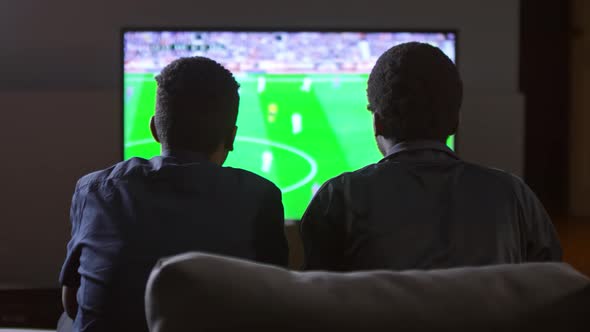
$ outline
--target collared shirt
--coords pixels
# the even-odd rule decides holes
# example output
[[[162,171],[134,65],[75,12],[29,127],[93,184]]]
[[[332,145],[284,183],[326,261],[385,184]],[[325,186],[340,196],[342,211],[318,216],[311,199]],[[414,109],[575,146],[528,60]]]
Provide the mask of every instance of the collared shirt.
[[[326,182],[314,197],[303,217],[301,231],[304,247],[306,269],[318,269],[344,271],[378,269],[404,270],[440,268],[540,261],[560,261],[562,254],[560,244],[550,218],[534,194],[520,178],[500,170],[488,168],[462,161],[444,144],[431,141],[405,142],[395,145],[380,162],[351,173],[345,173]]]
[[[147,331],[144,309],[144,289],[151,269],[160,258],[190,251],[200,251],[226,255],[283,266],[287,266],[288,252],[284,229],[284,217],[280,191],[274,184],[252,173],[243,170],[215,165],[199,155],[185,152],[168,153],[148,160],[136,158],[121,162],[107,169],[84,176],[78,181],[73,198],[71,210],[72,238],[68,245],[67,256],[60,275],[60,283],[78,289],[77,298],[79,306],[73,331]]]

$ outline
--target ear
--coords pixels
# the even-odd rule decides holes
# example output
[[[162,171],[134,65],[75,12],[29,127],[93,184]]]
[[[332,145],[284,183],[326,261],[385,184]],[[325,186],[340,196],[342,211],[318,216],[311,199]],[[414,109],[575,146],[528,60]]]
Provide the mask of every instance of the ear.
[[[150,130],[152,135],[156,142],[160,143],[160,139],[159,139],[155,124],[155,119],[153,115],[150,120]]]
[[[385,125],[384,120],[377,112],[373,112],[373,123],[375,136],[384,136],[385,132]]]
[[[453,134],[456,134],[460,127],[462,120],[462,114],[460,111],[458,118],[457,117],[457,122],[455,128],[455,130]]]
[[[227,151],[233,151],[234,149],[234,144],[237,132],[237,126],[234,126],[233,130],[230,133],[226,139],[225,143],[225,147]]]
[[[454,125],[454,126],[449,134],[449,135],[453,135],[457,133],[458,130],[461,123],[461,115],[459,114]]]

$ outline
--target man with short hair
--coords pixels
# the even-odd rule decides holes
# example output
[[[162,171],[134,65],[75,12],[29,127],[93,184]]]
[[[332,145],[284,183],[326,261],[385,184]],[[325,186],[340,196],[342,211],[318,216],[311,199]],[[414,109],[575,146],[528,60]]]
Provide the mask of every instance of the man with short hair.
[[[144,289],[151,269],[160,258],[190,251],[201,251],[237,257],[287,267],[288,251],[284,230],[284,217],[280,191],[274,184],[248,171],[222,166],[234,142],[239,101],[238,84],[231,73],[213,60],[201,57],[179,59],[166,66],[156,78],[158,84],[156,110],[150,124],[154,139],[161,143],[161,155],[148,160],[136,158],[121,162],[107,169],[86,175],[78,181],[71,206],[72,237],[60,277],[63,288],[63,301],[68,315],[74,319],[74,331],[147,331],[144,309]]]
[[[302,220],[301,231],[304,245],[306,269],[321,269],[339,271],[378,269],[426,269],[537,261],[561,261],[561,248],[550,218],[529,187],[519,178],[505,172],[462,161],[445,143],[448,137],[456,132],[462,98],[462,83],[456,66],[441,50],[427,44],[411,42],[392,47],[379,58],[369,77],[367,93],[369,102],[368,109],[373,113],[376,141],[384,157],[380,162],[354,172],[345,173],[326,182],[311,202]]]

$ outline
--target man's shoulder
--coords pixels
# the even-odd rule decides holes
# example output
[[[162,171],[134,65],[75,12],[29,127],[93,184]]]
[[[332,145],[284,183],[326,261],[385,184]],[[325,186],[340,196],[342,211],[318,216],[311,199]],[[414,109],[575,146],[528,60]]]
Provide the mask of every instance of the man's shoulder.
[[[375,164],[370,164],[359,169],[343,173],[339,175],[334,177],[328,181],[332,184],[344,183],[348,181],[360,180],[374,177],[378,176],[379,171],[382,169],[385,164],[381,163],[373,163]]]
[[[374,163],[353,171],[343,173],[327,181],[325,185],[340,186],[349,183],[368,181],[372,181],[380,179],[383,171],[387,172],[398,167],[401,175],[405,169],[404,163]],[[455,165],[462,168],[464,173],[468,175],[483,181],[498,182],[514,187],[521,187],[525,185],[524,181],[518,176],[512,173],[496,168],[488,167],[473,163],[462,161],[458,161]]]
[[[237,183],[242,184],[246,186],[252,186],[252,188],[260,188],[265,190],[276,191],[280,191],[280,189],[271,181],[257,174],[247,170],[239,168],[227,167],[221,167],[223,173],[235,179]]]
[[[499,182],[513,187],[516,186],[520,187],[525,185],[524,181],[518,176],[512,173],[498,168],[488,167],[481,165],[473,163],[467,162],[463,162],[466,172],[471,175],[480,179],[485,180]]]
[[[149,160],[135,157],[128,160],[119,162],[107,168],[89,173],[81,177],[78,181],[76,186],[77,190],[89,191],[108,184],[112,184],[124,178],[133,176],[139,174],[144,173],[153,167],[153,160]]]
[[[347,183],[356,182],[363,179],[367,179],[373,177],[379,166],[379,164],[371,164],[357,170],[342,173],[328,180],[324,183],[320,189],[321,192],[326,188],[330,186],[331,190],[338,189],[346,185]]]
[[[267,192],[280,192],[280,190],[275,184],[261,176],[249,171],[242,169],[230,167],[220,167],[216,165],[207,163],[197,164],[181,164],[167,163],[165,159],[161,157],[155,157],[151,159],[134,158],[117,163],[107,168],[90,173],[80,178],[76,187],[78,191],[92,191],[100,188],[117,186],[121,183],[136,181],[144,181],[148,178],[154,178],[161,175],[175,181],[190,182],[190,179],[201,179],[206,178],[210,181],[214,181],[223,186],[232,188],[237,191],[240,188],[246,188],[253,193],[262,191]]]

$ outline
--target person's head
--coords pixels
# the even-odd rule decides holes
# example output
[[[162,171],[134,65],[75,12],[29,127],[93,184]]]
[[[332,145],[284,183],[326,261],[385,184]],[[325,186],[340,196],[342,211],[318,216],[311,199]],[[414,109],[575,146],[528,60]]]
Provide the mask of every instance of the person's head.
[[[393,46],[381,56],[369,75],[367,94],[369,103],[368,108],[374,115],[374,128],[380,150],[385,154],[387,149],[392,145],[403,141],[432,140],[443,142],[456,131],[459,121],[459,112],[462,101],[462,83],[457,69],[453,62],[439,49],[428,44],[413,42]]]
[[[166,66],[156,78],[158,87],[157,92],[155,116],[151,120],[150,126],[155,139],[162,144],[162,150],[172,150],[179,149],[202,153],[214,162],[222,164],[225,160],[229,151],[233,150],[233,144],[237,128],[236,123],[239,104],[238,84],[232,74],[220,64],[210,59],[203,57],[179,58]]]

